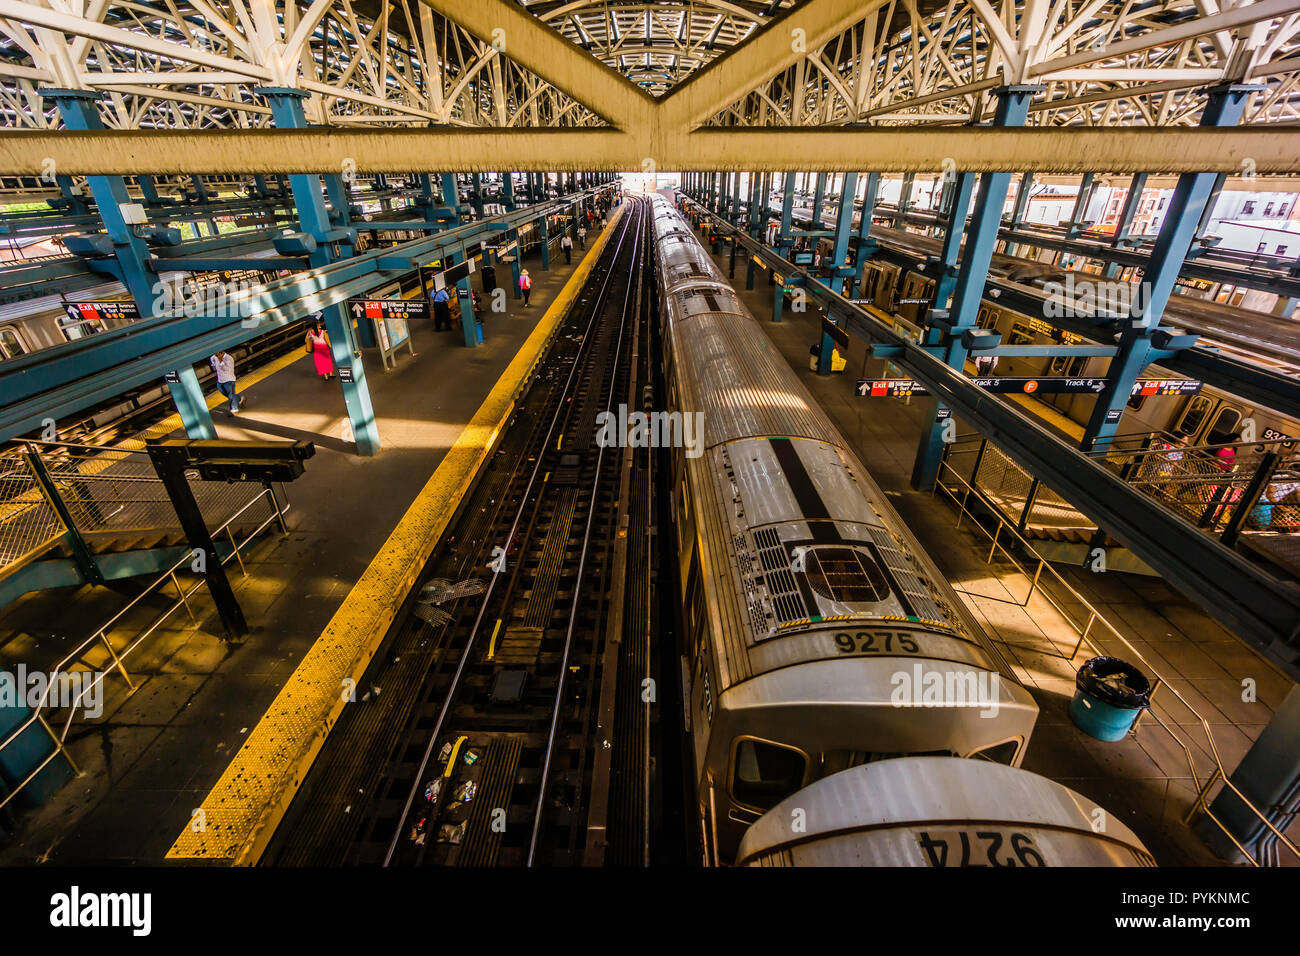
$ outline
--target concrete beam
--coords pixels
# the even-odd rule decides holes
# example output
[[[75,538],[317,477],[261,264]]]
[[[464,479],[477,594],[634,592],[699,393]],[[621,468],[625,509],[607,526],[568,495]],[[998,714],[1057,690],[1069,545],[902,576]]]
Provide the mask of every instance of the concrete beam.
[[[655,128],[634,134],[610,129],[508,129],[476,130],[443,128],[378,129],[74,131],[12,131],[0,138],[0,175],[40,175],[49,159],[68,175],[338,173],[348,160],[359,173],[499,170],[504,155],[516,171],[640,170],[648,157],[662,170],[936,172],[951,158],[958,172],[1034,171],[1043,173],[1242,172],[1252,160],[1257,174],[1300,174],[1300,127],[1240,128],[1042,128],[1000,129],[981,127],[930,129],[796,128],[706,128],[690,134],[663,134]]]

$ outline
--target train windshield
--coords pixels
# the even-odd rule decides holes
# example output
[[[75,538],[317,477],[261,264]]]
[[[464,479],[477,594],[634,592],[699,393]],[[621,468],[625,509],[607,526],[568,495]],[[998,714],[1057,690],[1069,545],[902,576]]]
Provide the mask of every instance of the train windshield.
[[[736,745],[732,786],[732,795],[739,803],[762,810],[769,809],[801,788],[806,770],[806,759],[802,753],[791,748],[751,738],[741,738]]]

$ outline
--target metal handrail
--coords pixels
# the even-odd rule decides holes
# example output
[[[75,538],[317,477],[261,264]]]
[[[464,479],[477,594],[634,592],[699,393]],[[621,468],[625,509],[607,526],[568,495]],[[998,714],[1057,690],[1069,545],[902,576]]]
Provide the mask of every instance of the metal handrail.
[[[1082,453],[1090,457],[1103,458],[1112,455],[1131,456],[1135,458],[1143,456],[1162,455],[1166,456],[1172,453],[1190,453],[1215,451],[1226,448],[1236,449],[1257,448],[1261,450],[1271,447],[1278,449],[1294,450],[1297,445],[1297,438],[1279,438],[1277,439],[1258,439],[1254,441],[1239,441],[1198,445],[1173,444],[1172,447],[1118,447],[1113,443]],[[1139,439],[1157,435],[1177,442],[1179,438],[1166,432],[1154,432],[1147,435],[1124,436],[1126,438]]]
[[[1292,854],[1300,860],[1300,849],[1272,824],[1268,819],[1231,781],[1223,766],[1210,725],[1173,685],[1159,676],[1159,672],[1126,637],[1056,570],[1019,532],[1013,523],[994,507],[986,509],[999,523],[991,534],[967,507],[971,495],[988,503],[977,489],[945,461],[941,461],[940,475],[932,490],[932,496],[941,488],[959,508],[957,527],[961,527],[963,516],[970,516],[972,525],[992,541],[986,563],[990,563],[998,549],[1025,576],[1031,578],[1029,591],[1020,606],[1027,607],[1035,592],[1039,592],[1077,632],[1079,638],[1068,660],[1073,662],[1085,640],[1098,655],[1104,652],[1089,637],[1094,625],[1099,622],[1155,677],[1157,687],[1165,687],[1200,722],[1216,769],[1202,786],[1190,749],[1181,737],[1150,708],[1146,711],[1165,730],[1184,752],[1192,779],[1197,788],[1197,797],[1183,821],[1186,825],[1199,808],[1221,830],[1253,866],[1262,866],[1212,812],[1206,799],[1206,793],[1220,779]],[[1050,592],[1039,586],[1044,569],[1089,613],[1088,622],[1082,628]],[[1031,577],[1028,570],[1001,539],[1004,527],[1037,565]],[[942,480],[944,468],[966,489],[963,496],[944,485]]]
[[[175,575],[184,564],[193,560],[193,553],[187,553],[161,574],[138,595],[97,628],[89,637],[61,659],[49,674],[40,700],[27,719],[0,743],[0,753],[39,721],[55,743],[55,749],[0,801],[1,810],[29,784],[61,753],[78,776],[81,772],[65,745],[73,720],[87,693],[102,682],[110,671],[91,672],[96,675],[66,707],[50,707],[48,699],[62,674],[69,673],[68,665],[102,641],[113,662],[113,666],[122,676],[133,694],[136,688],[122,662],[146,639],[151,635],[183,604],[193,621],[194,615],[188,599],[204,585],[202,577],[186,591]],[[278,522],[284,528],[284,513],[273,491],[266,487],[215,530],[214,537],[224,531],[232,545],[231,552],[219,562],[224,565],[235,557],[247,577],[240,551],[273,522]],[[172,580],[179,598],[120,652],[114,649],[108,635],[113,625],[145,597],[161,587],[168,580]],[[271,502],[272,514],[240,541],[236,542],[231,525],[265,495]],[[56,732],[45,716],[45,710],[67,709],[68,713],[60,732]]]

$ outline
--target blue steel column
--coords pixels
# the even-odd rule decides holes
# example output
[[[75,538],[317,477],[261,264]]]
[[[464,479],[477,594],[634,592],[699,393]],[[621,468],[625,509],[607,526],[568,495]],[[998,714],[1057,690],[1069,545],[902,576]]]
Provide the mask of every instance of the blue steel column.
[[[812,223],[809,229],[819,231],[822,227],[821,218],[822,208],[825,198],[827,179],[827,173],[821,172],[816,177],[811,219]]]
[[[345,382],[340,374],[339,379],[358,452],[362,455],[375,455],[380,449],[380,440],[361,356],[354,353],[352,321],[342,303],[323,309],[323,317],[331,343],[333,361],[337,369],[352,368],[352,382]],[[301,230],[314,238],[326,236],[332,228],[326,207],[320,178],[310,174],[290,174],[289,183]],[[307,125],[302,102],[307,93],[291,88],[259,88],[256,92],[267,100],[271,108],[274,124],[278,128],[303,128]],[[309,265],[314,268],[326,265],[333,261],[328,242],[321,241],[309,256]]]
[[[840,194],[840,200],[835,229],[831,288],[836,292],[843,292],[845,277],[839,273],[843,271],[844,263],[849,250],[849,245],[852,234],[852,220],[858,180],[858,172],[847,172],[843,174]]]
[[[908,173],[903,176],[895,219],[895,227],[903,225],[907,212],[910,207],[915,177],[915,173]]]
[[[515,252],[511,262],[512,286],[514,298],[518,299],[522,298],[522,293],[519,287],[519,280],[522,267],[522,244],[517,244]],[[513,173],[503,172],[502,176],[503,204],[507,212],[513,212],[516,208],[513,180]],[[518,233],[514,230],[508,230],[506,234],[507,244],[518,239]]]
[[[782,258],[790,259],[792,220],[796,173],[787,171],[784,180],[780,226],[774,248]],[[784,290],[778,287],[774,296],[772,322],[781,322],[784,303]]]
[[[1092,196],[1095,174],[1091,172],[1083,173],[1076,199],[1066,229],[1066,239],[1076,239],[1083,231],[1083,222]]]
[[[474,316],[470,280],[468,276],[456,282],[464,345],[470,348],[476,348],[478,344],[477,324]],[[450,218],[447,223],[448,229],[460,223],[460,200],[455,173],[443,173],[440,180],[442,205],[449,211]],[[459,252],[450,252],[447,257],[447,264],[452,267],[461,263],[464,258]]]
[[[1018,187],[1009,226],[1013,229],[1018,229],[1023,222],[1027,214],[1031,193],[1034,175],[1031,171],[1022,174]]]
[[[121,206],[132,202],[123,178],[119,176],[90,176],[88,183],[106,233],[112,240],[120,278],[144,318],[154,317],[161,287],[145,266],[150,255],[146,244],[125,221]],[[189,437],[196,439],[216,439],[216,432],[200,384],[192,365],[178,370],[178,381],[167,384]],[[104,128],[95,104],[104,95],[90,91],[63,90],[45,90],[43,96],[54,101],[67,129],[75,131],[100,130]]]
[[[59,188],[62,196],[68,203],[67,208],[69,215],[89,215],[90,207],[86,202],[83,196],[77,195],[73,190],[75,184],[72,176],[56,175],[56,184]]]
[[[835,292],[842,292],[844,278],[837,274],[846,255],[851,232],[854,194],[856,190],[857,172],[844,174],[834,236],[833,269],[830,285]],[[818,375],[830,375],[832,370],[832,358],[836,344],[829,334],[823,331],[821,341],[818,364]],[[819,204],[824,192],[824,173],[818,179]],[[816,215],[814,229],[820,228],[820,218]]]
[[[548,271],[550,267],[549,236],[548,227],[548,217],[542,216],[538,222],[540,242],[541,267],[544,271]]]
[[[1133,176],[1129,185],[1119,219],[1117,223],[1111,244],[1115,248],[1121,247],[1130,236],[1130,232],[1144,192],[1148,173],[1138,173]],[[1121,271],[1119,263],[1112,261],[1105,265],[1103,272],[1105,278],[1112,279]]]
[[[854,261],[854,276],[849,285],[850,298],[861,283],[865,262],[873,254],[875,243],[870,241],[870,232],[874,210],[878,197],[881,174],[876,171],[868,174],[865,184],[858,231],[858,241]]]
[[[482,181],[481,174],[476,172],[471,174],[471,187],[473,194],[472,204],[475,211],[476,216],[481,219],[484,214],[484,202],[482,194]]]
[[[329,219],[335,228],[351,228],[351,199],[349,186],[338,173],[321,175],[327,194]],[[370,321],[359,321],[356,326],[356,330],[360,344],[363,348],[374,348],[378,345],[375,329]],[[355,244],[345,240],[339,242],[339,254],[336,259],[350,258],[356,253]]]
[[[967,214],[976,179],[973,173],[958,173],[950,196],[952,200],[937,267],[938,273],[935,283],[932,309],[944,310],[948,308],[950,299],[956,286],[958,272],[956,267],[966,223]],[[930,335],[927,331],[927,342]]]
[[[758,197],[762,178],[760,174],[751,172],[749,176],[747,204],[746,233],[756,238],[759,234],[759,201]],[[755,263],[753,254],[746,254],[745,289],[753,290],[755,283]]]
[[[961,341],[962,332],[975,326],[1011,178],[1011,172],[982,173],[973,212],[961,254],[960,270],[955,283],[949,320],[951,325],[944,360],[952,368],[963,370],[968,351]],[[911,480],[912,486],[919,490],[929,490],[934,486],[942,454],[944,426],[947,411],[935,397],[927,401],[930,425],[923,427]],[[1023,126],[1033,94],[1043,87],[1013,85],[997,89],[998,102],[993,126]]]
[[[144,175],[138,175],[136,178],[146,205],[152,206],[161,204],[159,195],[157,191],[156,184],[152,176]]]
[[[1124,408],[1141,371],[1151,360],[1152,340],[1198,228],[1206,205],[1213,193],[1218,177],[1217,173],[1183,173],[1179,179],[1143,274],[1137,314],[1121,334],[1118,351],[1111,359],[1105,390],[1099,395],[1085,430],[1081,446],[1086,451],[1108,444],[1117,432]],[[1262,87],[1241,85],[1225,85],[1209,90],[1209,99],[1199,125],[1203,127],[1233,126],[1237,123],[1251,94]]]
[[[211,199],[206,189],[202,176],[198,175],[192,175],[191,180],[195,189],[196,197],[199,204],[205,206],[210,205]],[[214,218],[209,217],[206,221],[212,237],[218,236],[219,232],[216,222]],[[194,227],[197,235],[197,220]]]

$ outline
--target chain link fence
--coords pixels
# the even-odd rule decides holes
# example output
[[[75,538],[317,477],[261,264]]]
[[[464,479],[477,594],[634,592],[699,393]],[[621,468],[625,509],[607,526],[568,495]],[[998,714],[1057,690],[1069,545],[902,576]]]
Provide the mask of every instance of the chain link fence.
[[[1172,512],[1212,534],[1269,536],[1269,553],[1286,553],[1300,565],[1300,460],[1293,442],[1238,443],[1231,445],[1192,447],[1158,439],[1139,446],[1113,447],[1094,458]],[[947,466],[1022,529],[1094,528],[1095,523],[1054,491],[1046,487],[1000,449],[980,438],[965,438],[948,447]]]

